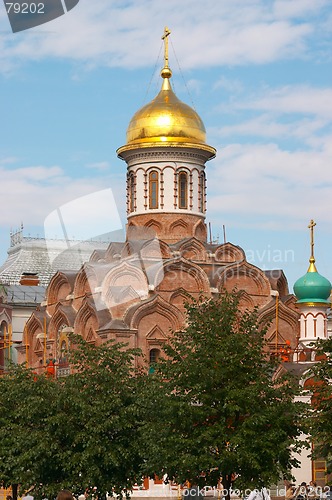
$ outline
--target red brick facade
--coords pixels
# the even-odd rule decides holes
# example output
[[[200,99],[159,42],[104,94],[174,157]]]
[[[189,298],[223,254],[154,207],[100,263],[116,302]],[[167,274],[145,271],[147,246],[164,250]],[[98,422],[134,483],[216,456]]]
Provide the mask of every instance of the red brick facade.
[[[201,296],[210,297],[216,296],[223,290],[231,291],[234,287],[244,290],[241,308],[258,306],[260,317],[269,325],[267,339],[272,350],[290,340],[292,349],[296,347],[298,334],[298,313],[295,309],[294,297],[288,294],[287,282],[281,270],[267,273],[248,263],[242,249],[229,243],[221,245],[211,245],[194,238],[188,238],[170,245],[156,239],[146,241],[138,240],[111,244],[106,252],[96,252],[77,274],[57,272],[52,279],[47,290],[47,300],[40,310],[33,313],[27,324],[27,341],[19,349],[22,362],[28,351],[29,366],[40,367],[43,361],[43,341],[39,334],[44,332],[44,317],[47,323],[47,357],[58,358],[59,354],[58,340],[63,329],[70,327],[90,342],[101,343],[109,339],[116,339],[133,347],[141,348],[147,360],[156,353],[155,349],[160,349],[170,332],[181,328],[185,322],[184,304],[188,299],[188,293],[197,298]],[[278,300],[278,318],[276,312],[276,300]]]

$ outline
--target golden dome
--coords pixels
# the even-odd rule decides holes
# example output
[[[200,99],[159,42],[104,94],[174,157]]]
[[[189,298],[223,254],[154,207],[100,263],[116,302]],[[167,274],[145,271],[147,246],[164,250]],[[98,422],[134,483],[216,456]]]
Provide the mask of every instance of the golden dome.
[[[162,38],[165,45],[164,66],[161,72],[161,76],[163,80],[162,88],[156,97],[149,103],[136,112],[129,124],[127,131],[127,140],[126,144],[118,149],[117,153],[120,158],[124,159],[123,153],[140,148],[158,147],[167,146],[174,146],[186,148],[191,147],[204,151],[205,158],[210,159],[215,156],[216,150],[212,147],[206,144],[206,133],[204,125],[200,117],[192,108],[181,101],[177,98],[172,89],[170,82],[172,73],[168,63],[168,37],[170,33],[169,29],[166,27]]]
[[[136,112],[129,124],[127,131],[127,145],[151,143],[155,144],[168,142],[205,144],[206,138],[206,133],[204,125],[198,114],[189,106],[179,100],[174,93],[169,80],[172,74],[169,67],[165,67],[161,72],[163,80],[162,88],[156,97],[149,103]]]

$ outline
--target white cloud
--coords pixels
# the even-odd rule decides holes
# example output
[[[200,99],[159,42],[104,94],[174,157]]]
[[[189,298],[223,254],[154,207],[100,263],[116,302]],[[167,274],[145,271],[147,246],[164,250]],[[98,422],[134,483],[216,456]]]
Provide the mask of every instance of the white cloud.
[[[8,165],[13,164],[17,162],[17,158],[15,157],[8,157],[0,159],[0,165]]]
[[[244,90],[244,86],[243,84],[240,80],[227,78],[223,76],[218,79],[218,80],[213,86],[213,90],[216,90],[220,88],[232,93],[239,93]]]
[[[87,164],[86,166],[87,168],[96,170],[101,171],[105,171],[110,169],[110,163],[107,161],[102,161],[100,162],[96,162]]]
[[[160,2],[149,0],[142,0],[139,4],[129,0],[126,4],[108,0],[93,2],[89,0],[82,0],[75,8],[67,14],[39,28],[16,34],[2,34],[0,42],[2,71],[12,69],[14,64],[51,57],[80,61],[88,66],[103,65],[127,67],[134,67],[150,64],[156,55],[156,42],[160,37],[166,20],[172,31],[175,46],[183,67],[212,66],[223,64],[242,65],[250,62],[263,63],[294,56],[305,54],[308,36],[314,31],[315,18],[304,18],[310,10],[306,0],[302,17],[299,8],[295,9],[299,19],[293,22],[292,16],[281,1],[275,8],[264,0],[244,0],[218,2],[207,0],[204,4],[191,0]],[[0,29],[9,30],[9,23],[2,12],[0,20]],[[316,13],[326,2],[319,0],[315,4]]]
[[[284,151],[277,145],[272,143],[265,145],[248,145],[232,144],[219,151],[218,159],[213,164],[209,165],[208,176],[208,208],[211,217],[220,217],[220,213],[229,215],[242,214],[242,223],[248,227],[256,227],[257,219],[263,216],[268,219],[271,226],[278,227],[290,226],[303,217],[309,219],[316,218],[327,223],[330,219],[330,201],[332,197],[332,182],[329,166],[332,162],[332,147],[327,147],[321,151]]]
[[[301,18],[305,15],[312,14],[316,15],[319,10],[324,7],[329,5],[329,0],[315,0],[315,3],[311,0],[275,0],[273,7],[273,14],[278,18],[290,18],[299,17]]]
[[[251,96],[234,93],[236,100],[231,93],[232,104],[219,106],[220,121],[228,118],[227,112],[231,117],[231,124],[209,128],[210,136],[228,145],[217,149],[219,153],[216,160],[208,166],[208,202],[209,216],[218,221],[221,213],[246,227],[280,229],[297,227],[299,220],[316,218],[328,227],[330,219],[330,201],[332,197],[332,179],[330,168],[332,161],[332,88],[326,87],[322,88],[305,85],[295,85],[276,88],[260,88]],[[242,135],[250,139],[251,144],[240,144]]]
[[[274,112],[278,114],[285,113],[299,113],[316,115],[325,118],[332,119],[332,88],[317,88],[306,85],[286,86],[279,88],[266,90],[265,94],[257,98],[248,98],[242,102],[234,105],[241,109],[254,109]]]
[[[289,138],[291,137],[303,140],[312,146],[320,144],[325,141],[324,137],[319,138],[312,135],[318,132],[330,122],[328,120],[318,119],[311,120],[306,118],[298,120],[295,119],[289,122],[278,122],[272,114],[264,113],[249,120],[245,120],[238,124],[232,125],[226,125],[222,127],[210,129],[211,134],[216,135],[221,138],[240,135],[264,138]]]
[[[249,95],[231,95],[229,103],[220,105],[218,110],[221,115],[220,122],[227,120],[228,115],[232,117],[232,123],[223,125],[211,127],[208,131],[210,138],[213,137],[226,143],[229,138],[233,141],[244,135],[256,142],[266,142],[266,138],[277,142],[288,141],[288,147],[294,149],[299,148],[299,143],[305,146],[306,154],[311,151],[321,151],[330,147],[332,130],[332,88],[311,87],[307,85],[295,85],[276,88],[264,88],[255,90],[255,94]],[[289,140],[293,140],[293,144],[291,146]]]
[[[123,182],[108,176],[97,178],[75,179],[66,175],[61,167],[29,166],[31,167],[11,168],[0,167],[0,196],[2,204],[7,209],[0,212],[0,224],[5,227],[14,226],[23,219],[30,225],[41,226],[48,214],[62,205],[85,195],[91,194],[106,188],[112,189],[115,197],[118,201],[120,214],[123,212],[122,202],[123,198]]]

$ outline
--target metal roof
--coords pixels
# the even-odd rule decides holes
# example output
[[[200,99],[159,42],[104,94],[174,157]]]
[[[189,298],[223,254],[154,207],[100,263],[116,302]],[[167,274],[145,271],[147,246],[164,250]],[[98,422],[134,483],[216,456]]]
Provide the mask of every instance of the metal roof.
[[[84,262],[87,262],[95,249],[106,249],[109,242],[87,241],[46,240],[41,238],[22,237],[15,244],[11,246],[8,251],[8,256],[5,262],[0,268],[0,281],[6,285],[19,285],[21,277],[23,273],[36,273],[39,278],[39,284],[42,286],[47,286],[52,276],[59,270],[74,271],[78,271]]]
[[[13,285],[5,285],[4,288],[6,296],[6,300],[8,304],[20,304],[24,305],[39,304],[44,300],[46,288],[42,286]]]

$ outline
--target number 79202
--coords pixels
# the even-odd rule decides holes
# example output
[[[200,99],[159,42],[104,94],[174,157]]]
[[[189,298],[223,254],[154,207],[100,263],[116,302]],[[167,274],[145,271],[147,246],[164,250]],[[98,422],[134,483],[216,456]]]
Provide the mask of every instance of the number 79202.
[[[44,14],[45,12],[45,4],[43,3],[22,3],[22,4],[15,2],[12,3],[6,2],[5,6],[6,4],[7,13],[11,12],[15,14]]]

